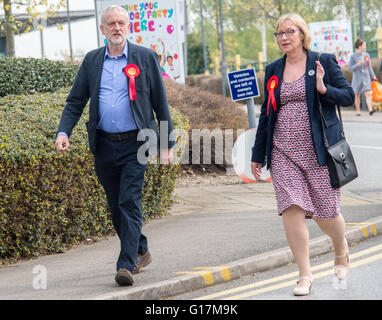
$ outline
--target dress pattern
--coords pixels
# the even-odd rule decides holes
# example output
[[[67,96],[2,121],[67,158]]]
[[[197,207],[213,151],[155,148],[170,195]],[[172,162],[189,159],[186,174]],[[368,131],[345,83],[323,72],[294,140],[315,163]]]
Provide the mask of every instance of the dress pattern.
[[[275,192],[279,216],[292,205],[296,205],[300,207],[306,212],[305,219],[333,219],[340,214],[340,190],[331,188],[329,173],[327,166],[322,166],[318,164],[313,144],[305,89],[305,75],[291,83],[281,82],[280,103],[277,120],[274,129],[270,171]]]

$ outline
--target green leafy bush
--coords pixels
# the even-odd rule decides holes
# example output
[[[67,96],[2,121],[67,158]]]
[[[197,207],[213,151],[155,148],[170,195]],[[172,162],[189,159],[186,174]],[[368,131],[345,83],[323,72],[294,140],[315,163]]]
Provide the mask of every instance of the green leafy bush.
[[[0,97],[13,94],[31,94],[39,92],[52,92],[62,87],[70,86],[73,82],[78,71],[79,67],[77,64],[58,61],[54,61],[46,59],[20,58],[0,57]]]
[[[87,134],[85,124],[89,116],[85,113],[71,135],[71,150],[62,154],[57,153],[54,147],[55,135],[68,90],[61,89],[54,93],[0,97],[0,261],[7,262],[20,258],[27,258],[43,254],[64,251],[74,245],[89,238],[114,233],[103,189],[96,177],[94,169],[94,158],[88,149]],[[166,167],[149,163],[145,176],[142,203],[145,221],[155,215],[163,214],[170,201],[179,164],[174,164]],[[188,130],[187,120],[177,111],[171,110],[175,128],[184,128]]]

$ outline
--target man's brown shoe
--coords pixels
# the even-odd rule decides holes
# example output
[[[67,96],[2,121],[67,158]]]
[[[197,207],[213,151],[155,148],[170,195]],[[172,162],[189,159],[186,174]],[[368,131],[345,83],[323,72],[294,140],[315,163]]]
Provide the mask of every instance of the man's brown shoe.
[[[129,286],[133,285],[134,282],[132,274],[129,270],[125,269],[119,269],[115,278],[115,281],[121,286]]]
[[[134,267],[133,274],[139,273],[143,267],[147,266],[152,260],[151,255],[149,251],[145,252],[147,253],[140,255],[139,253],[136,260],[136,266]]]

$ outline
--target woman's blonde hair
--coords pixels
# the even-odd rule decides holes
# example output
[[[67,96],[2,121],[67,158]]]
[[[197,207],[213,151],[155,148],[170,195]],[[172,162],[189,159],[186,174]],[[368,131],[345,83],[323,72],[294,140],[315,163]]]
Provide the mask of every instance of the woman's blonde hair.
[[[299,15],[295,13],[287,13],[289,14],[285,14],[279,18],[276,24],[276,32],[280,26],[287,20],[289,20],[297,26],[303,34],[304,35],[303,44],[304,49],[309,50],[311,47],[311,38],[308,26],[303,18]]]

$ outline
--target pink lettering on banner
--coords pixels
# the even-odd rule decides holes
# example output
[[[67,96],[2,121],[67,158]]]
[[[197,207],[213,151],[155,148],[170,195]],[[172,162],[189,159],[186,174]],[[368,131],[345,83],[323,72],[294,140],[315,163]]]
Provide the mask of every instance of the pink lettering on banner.
[[[128,27],[129,29],[130,34],[137,33],[145,31],[155,32],[155,21],[153,20],[148,20],[150,21],[144,20],[140,21],[135,21],[134,23],[130,22]]]
[[[135,33],[144,32],[152,32],[156,31],[155,23],[155,19],[167,19],[171,18],[174,14],[174,9],[170,8],[158,9],[158,1],[153,2],[140,2],[139,4],[127,5],[121,5],[128,13],[130,23],[129,24],[129,30],[131,34]],[[169,34],[171,34],[173,30],[170,30]]]
[[[152,20],[148,22],[149,26],[149,30],[150,32],[154,32],[155,30],[154,25],[154,21]]]

